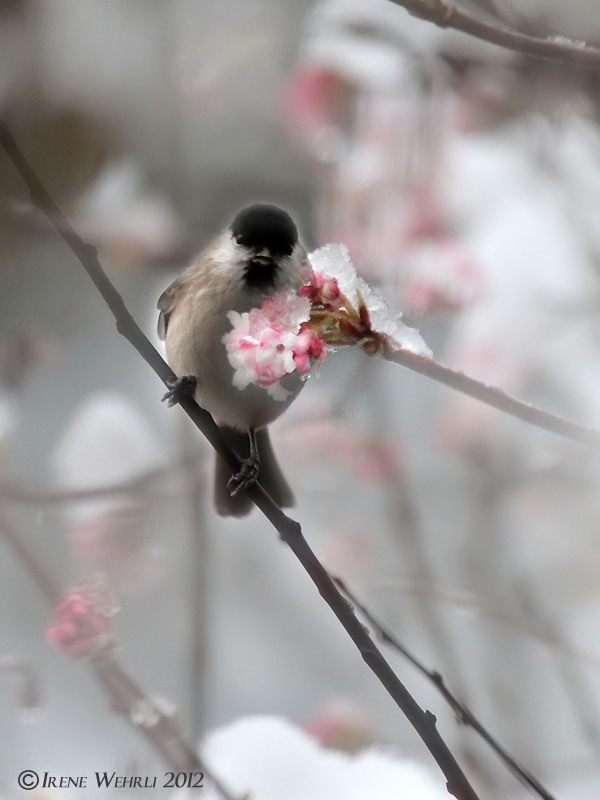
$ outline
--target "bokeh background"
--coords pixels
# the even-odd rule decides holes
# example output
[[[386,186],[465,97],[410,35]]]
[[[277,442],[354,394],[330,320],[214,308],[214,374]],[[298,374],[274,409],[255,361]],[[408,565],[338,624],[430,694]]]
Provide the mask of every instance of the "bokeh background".
[[[439,360],[579,422],[600,428],[600,130],[598,126],[600,74],[522,57],[417,20],[385,0],[247,0],[243,2],[175,0],[3,0],[0,4],[0,112],[54,198],[83,237],[93,245],[136,319],[155,341],[156,298],[194,253],[248,201],[282,204],[295,216],[308,249],[331,241],[347,243],[358,269],[421,332]],[[115,329],[111,316],[81,267],[45,217],[32,207],[16,171],[0,153],[0,514],[29,544],[62,587],[102,574],[119,601],[115,625],[120,660],[145,690],[172,708],[189,742],[247,715],[278,715],[327,746],[354,751],[375,743],[430,772],[445,797],[442,777],[416,735],[376,682],[302,570],[258,512],[242,522],[218,519],[211,508],[212,453],[179,411],[161,405],[162,385]],[[595,453],[507,417],[402,369],[353,352],[332,353],[287,414],[273,426],[274,443],[299,501],[293,512],[318,555],[425,664],[437,669],[503,744],[564,800],[600,797],[600,465]],[[22,768],[86,775],[102,769],[156,774],[163,764],[133,728],[113,714],[90,673],[45,642],[51,611],[11,549],[0,541],[0,796],[20,797],[15,778]],[[435,712],[443,734],[485,799],[529,796],[409,664],[390,652],[393,665],[421,704]],[[600,42],[600,18],[591,0],[467,0],[458,4],[483,18],[539,35]]]

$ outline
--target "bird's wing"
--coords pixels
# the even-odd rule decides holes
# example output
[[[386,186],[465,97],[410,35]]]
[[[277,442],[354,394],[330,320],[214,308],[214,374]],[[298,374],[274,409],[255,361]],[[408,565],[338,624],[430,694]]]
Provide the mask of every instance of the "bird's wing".
[[[183,286],[183,281],[182,277],[177,277],[160,296],[157,303],[157,307],[160,312],[157,327],[157,332],[160,339],[165,340],[170,317],[178,301],[181,290]]]

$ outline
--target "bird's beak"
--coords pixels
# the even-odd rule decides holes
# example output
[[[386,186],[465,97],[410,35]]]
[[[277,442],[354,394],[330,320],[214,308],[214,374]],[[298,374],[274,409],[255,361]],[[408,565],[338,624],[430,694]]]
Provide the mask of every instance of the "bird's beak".
[[[257,254],[251,258],[249,262],[251,266],[264,267],[274,266],[274,260],[271,255],[265,252],[261,252],[260,254]]]

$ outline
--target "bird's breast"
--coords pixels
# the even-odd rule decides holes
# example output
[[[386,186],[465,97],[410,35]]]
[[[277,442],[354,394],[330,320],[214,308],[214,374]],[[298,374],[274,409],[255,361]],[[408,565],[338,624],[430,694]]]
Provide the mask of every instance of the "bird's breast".
[[[169,322],[166,340],[166,353],[168,362],[178,376],[193,375],[197,380],[196,401],[209,412],[219,424],[242,430],[250,428],[258,429],[269,424],[287,408],[302,387],[303,381],[297,373],[286,377],[282,382],[284,386],[290,393],[284,402],[273,399],[264,388],[251,384],[241,391],[233,385],[233,369],[229,362],[223,338],[232,327],[226,313],[233,310],[243,313],[261,304],[262,297],[237,297],[228,303],[221,298],[207,297],[201,294],[195,298],[188,292],[188,298],[178,304]]]

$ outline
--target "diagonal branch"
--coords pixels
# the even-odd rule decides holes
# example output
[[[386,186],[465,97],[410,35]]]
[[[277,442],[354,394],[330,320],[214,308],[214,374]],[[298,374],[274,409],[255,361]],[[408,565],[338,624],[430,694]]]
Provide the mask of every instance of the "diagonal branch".
[[[440,27],[458,30],[485,41],[522,54],[574,67],[592,69],[600,69],[600,49],[588,46],[583,43],[573,41],[561,36],[541,38],[518,32],[505,27],[496,26],[477,19],[444,0],[390,0],[395,4],[407,10],[411,15],[430,22]]]
[[[435,715],[421,708],[387,662],[366,629],[355,615],[351,606],[341,594],[303,536],[300,525],[283,513],[258,482],[247,491],[251,499],[274,526],[281,537],[293,551],[315,585],[358,649],[363,659],[416,730],[444,774],[448,792],[460,800],[479,800],[477,795],[437,729]],[[56,225],[56,229],[74,253],[102,295],[116,320],[117,330],[132,344],[165,384],[174,374],[131,316],[121,296],[105,274],[98,260],[95,249],[80,238],[54,202],[21,152],[7,126],[0,122],[0,143],[17,169],[29,190],[32,201],[44,211]],[[226,443],[210,414],[199,407],[193,398],[182,398],[180,405],[231,469],[235,472],[240,468],[240,459]]]
[[[411,664],[435,686],[454,712],[459,722],[472,728],[484,739],[512,773],[523,783],[545,800],[555,800],[554,796],[549,793],[536,777],[514,759],[497,741],[466,706],[458,700],[448,688],[442,675],[438,671],[430,670],[375,618],[347,587],[343,580],[334,576],[333,580],[342,592],[357,609],[375,631],[380,641],[389,645],[402,654]]]
[[[433,359],[413,353],[407,350],[396,350],[386,347],[382,356],[388,361],[399,364],[444,384],[484,403],[531,424],[596,449],[600,449],[600,431],[573,422],[512,397],[499,388],[482,382],[443,365]]]

